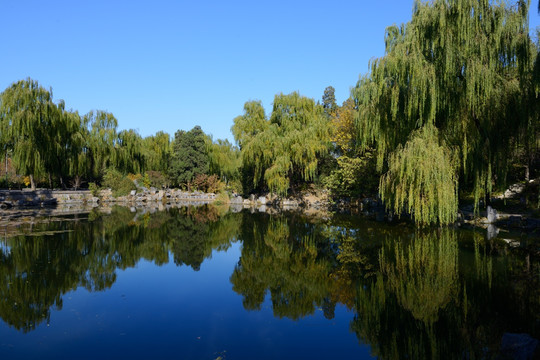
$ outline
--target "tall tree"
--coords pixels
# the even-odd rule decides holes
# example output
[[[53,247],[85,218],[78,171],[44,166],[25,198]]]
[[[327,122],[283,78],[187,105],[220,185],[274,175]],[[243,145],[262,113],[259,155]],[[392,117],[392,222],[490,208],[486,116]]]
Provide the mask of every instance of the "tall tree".
[[[247,102],[244,108],[245,114],[235,118],[232,130],[236,140],[240,146],[244,165],[251,166],[254,170],[252,178],[255,185],[259,183],[262,175],[265,183],[271,191],[283,195],[287,193],[292,183],[299,180],[310,181],[314,179],[316,175],[319,156],[327,152],[329,143],[328,124],[322,106],[315,104],[314,100],[301,96],[295,92],[288,95],[280,94],[275,96],[273,109],[270,119],[266,120],[262,106],[259,102]]]
[[[332,116],[330,115],[334,114],[338,107],[336,102],[335,95],[335,91],[334,87],[330,86],[328,86],[324,91],[323,96],[322,98],[324,111],[327,116]]]
[[[143,139],[135,130],[131,129],[127,130],[123,130],[118,133],[118,142],[116,148],[115,164],[117,169],[124,174],[129,173],[137,174],[141,172],[145,165],[144,163],[143,146]]]
[[[173,147],[169,172],[170,177],[173,183],[179,185],[187,185],[189,190],[191,187],[191,183],[197,174],[207,174],[209,169],[209,161],[206,149],[205,135],[200,126],[196,126],[188,132],[182,130],[176,131]]]
[[[46,174],[50,169],[45,169],[45,160],[48,156],[50,146],[55,146],[48,141],[57,109],[52,100],[52,90],[43,88],[37,81],[28,78],[14,83],[7,88],[2,94],[0,108],[0,122],[2,142],[12,149],[12,158],[19,173],[30,176],[32,190],[36,188],[34,177]]]
[[[530,69],[531,43],[528,33],[528,1],[519,1],[513,6],[481,0],[436,0],[428,2],[416,1],[411,22],[400,27],[392,26],[386,29],[386,55],[372,62],[370,74],[359,81],[352,94],[359,105],[358,121],[360,140],[364,146],[375,145],[378,151],[378,169],[383,170],[384,161],[396,148],[410,140],[413,132],[427,125],[436,127],[439,131],[436,141],[444,143],[438,150],[450,147],[456,154],[456,169],[461,172],[464,181],[472,180],[477,204],[482,195],[491,193],[493,179],[504,180],[507,170],[509,146],[521,129],[529,124],[528,117],[523,111],[523,78]],[[397,171],[397,175],[402,176],[404,171]]]
[[[341,107],[336,107],[335,111],[330,115],[331,141],[336,145],[336,152],[339,154],[351,154],[355,149],[356,138],[355,121],[356,113],[354,100],[350,98],[343,103]]]
[[[207,149],[209,156],[209,169],[211,173],[218,175],[220,179],[226,182],[234,179],[238,179],[241,165],[241,158],[239,149],[228,141],[219,139],[214,142],[211,137],[207,137]]]
[[[91,111],[83,117],[83,125],[87,130],[87,136],[88,140],[84,150],[88,157],[88,161],[89,167],[88,172],[88,176],[95,179],[101,178],[105,169],[113,165],[116,160],[116,156],[115,147],[118,141],[117,130],[118,121],[113,114],[99,110]]]
[[[169,134],[159,130],[155,135],[144,138],[143,143],[144,141],[145,163],[145,170],[160,171],[158,172],[166,173],[168,169],[171,153],[171,146]]]

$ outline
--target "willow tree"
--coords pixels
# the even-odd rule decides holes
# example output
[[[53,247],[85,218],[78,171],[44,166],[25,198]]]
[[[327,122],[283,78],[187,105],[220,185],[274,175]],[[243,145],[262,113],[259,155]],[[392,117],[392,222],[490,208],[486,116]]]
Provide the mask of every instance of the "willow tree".
[[[252,179],[256,186],[262,176],[266,185],[271,191],[282,195],[286,194],[294,181],[313,181],[316,175],[319,156],[327,152],[329,140],[328,123],[322,107],[310,99],[294,92],[288,95],[280,94],[275,96],[273,108],[270,118],[266,118],[262,105],[258,102],[247,102],[244,108],[245,114],[235,118],[232,131],[240,147],[244,164],[253,167],[254,171]]]
[[[404,210],[412,214],[416,223],[420,225],[435,223],[447,224],[455,221],[457,213],[457,181],[455,161],[455,154],[448,147],[439,144],[437,129],[430,125],[411,133],[411,138],[403,148],[400,144],[394,152],[390,154],[388,162],[388,172],[381,177],[379,188],[381,197],[389,209],[399,214]]]
[[[459,155],[457,168],[463,175],[462,180],[472,182],[477,204],[481,196],[491,193],[494,179],[504,180],[507,170],[508,151],[512,138],[530,122],[520,109],[523,105],[524,76],[529,72],[532,46],[528,33],[528,1],[519,1],[514,5],[484,0],[436,0],[428,2],[416,1],[411,21],[405,25],[386,28],[386,55],[371,62],[371,72],[360,80],[352,93],[359,106],[357,121],[361,141],[364,146],[376,145],[378,153],[378,167],[381,172],[389,154],[409,139],[412,132],[428,125],[437,127],[442,147],[456,148]],[[430,182],[427,186],[435,189],[436,183]],[[401,177],[405,172],[400,171],[394,174]],[[447,199],[455,204],[455,199]]]
[[[52,89],[48,90],[39,85],[37,81],[28,78],[14,83],[7,88],[1,95],[0,112],[0,134],[2,141],[7,147],[12,149],[12,159],[16,166],[18,172],[30,177],[32,189],[35,189],[34,177],[44,175],[47,171],[44,162],[48,155],[50,143],[48,141],[57,108],[52,99]]]
[[[227,140],[218,139],[217,141],[213,141],[211,137],[207,137],[207,151],[209,155],[209,169],[210,173],[218,175],[220,179],[226,182],[231,180],[238,179],[241,165],[241,158],[239,149]]]
[[[171,152],[171,143],[169,134],[160,130],[155,135],[149,136],[143,139],[143,149],[145,156],[145,170],[159,171],[165,174],[168,169]]]
[[[99,110],[91,111],[83,117],[83,124],[87,133],[87,143],[84,150],[88,160],[88,176],[94,178],[100,178],[103,174],[104,170],[114,164],[116,159],[115,147],[118,141],[117,130],[118,121],[113,114]]]
[[[141,136],[133,129],[123,130],[118,133],[118,141],[116,145],[115,166],[118,170],[124,173],[140,173],[144,167],[143,140]]]

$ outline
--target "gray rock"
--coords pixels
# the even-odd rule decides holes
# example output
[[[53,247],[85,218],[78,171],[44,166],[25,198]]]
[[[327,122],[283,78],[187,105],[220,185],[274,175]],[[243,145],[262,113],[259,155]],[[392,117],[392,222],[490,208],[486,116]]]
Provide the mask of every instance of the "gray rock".
[[[243,204],[243,198],[239,196],[235,196],[230,199],[230,204]]]
[[[493,208],[491,206],[487,206],[487,222],[488,224],[492,224],[496,222],[497,220],[497,211]]]
[[[262,196],[258,198],[257,201],[258,203],[262,205],[266,205],[267,203],[267,198],[264,196]]]
[[[131,190],[130,194],[131,196],[135,196],[136,194],[136,190]]]

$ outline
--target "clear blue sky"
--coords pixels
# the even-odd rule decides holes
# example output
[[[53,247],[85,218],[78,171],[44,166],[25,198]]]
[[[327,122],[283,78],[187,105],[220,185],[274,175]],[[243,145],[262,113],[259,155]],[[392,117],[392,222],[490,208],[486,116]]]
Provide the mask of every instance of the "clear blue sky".
[[[120,129],[135,128],[144,137],[163,129],[171,135],[178,129],[188,130],[197,124],[216,138],[232,138],[230,131],[233,118],[243,112],[243,104],[249,100],[261,100],[269,113],[275,93],[298,91],[303,95],[319,100],[328,85],[335,87],[338,102],[344,101],[360,75],[367,72],[369,59],[384,55],[384,30],[387,26],[410,21],[414,0],[256,1],[191,1],[49,0],[1,0],[0,25],[2,35],[0,55],[0,92],[15,81],[29,77],[39,81],[44,87],[52,87],[55,100],[64,99],[67,106],[84,114],[93,109],[107,110],[117,117]],[[531,5],[530,25],[533,29],[540,24],[536,0]]]

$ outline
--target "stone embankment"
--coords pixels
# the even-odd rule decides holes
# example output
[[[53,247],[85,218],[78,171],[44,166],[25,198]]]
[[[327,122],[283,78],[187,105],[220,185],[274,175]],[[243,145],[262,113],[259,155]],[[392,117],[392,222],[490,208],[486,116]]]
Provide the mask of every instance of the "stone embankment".
[[[212,193],[190,192],[186,192],[179,190],[160,190],[150,189],[142,192],[132,191],[129,195],[125,196],[114,197],[111,190],[101,190],[97,197],[88,190],[67,191],[63,190],[0,190],[0,208],[7,209],[14,207],[20,208],[29,207],[45,207],[59,204],[102,203],[137,204],[143,204],[149,202],[160,202],[165,203],[190,202],[207,203],[215,201],[216,195]]]
[[[96,205],[115,204],[130,206],[141,206],[158,203],[165,204],[188,204],[196,205],[210,203],[217,201],[235,206],[250,207],[256,207],[267,206],[288,209],[302,207],[320,209],[327,208],[329,204],[325,199],[305,197],[300,197],[296,199],[284,199],[273,196],[257,196],[251,195],[248,199],[234,194],[230,199],[226,196],[221,197],[213,193],[205,193],[196,191],[190,192],[174,189],[159,190],[154,188],[134,190],[128,195],[115,197],[110,189],[100,190],[96,197],[90,190],[53,190],[41,189],[33,191],[27,190],[0,190],[0,209],[21,208],[35,208],[59,205],[80,204]]]

